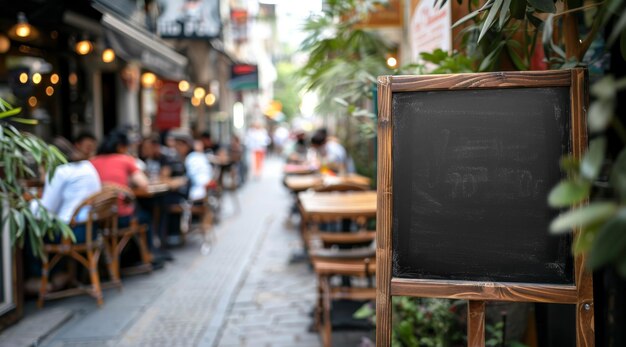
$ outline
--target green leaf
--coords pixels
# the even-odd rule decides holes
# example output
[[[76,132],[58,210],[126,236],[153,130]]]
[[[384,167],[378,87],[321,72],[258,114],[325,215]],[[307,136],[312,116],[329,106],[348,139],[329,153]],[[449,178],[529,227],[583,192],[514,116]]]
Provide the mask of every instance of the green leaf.
[[[580,160],[576,159],[574,156],[570,155],[566,155],[566,156],[561,157],[559,164],[561,169],[566,172],[570,175],[579,170],[580,166]]]
[[[358,309],[353,315],[354,318],[359,319],[364,319],[373,317],[375,314],[375,312],[370,303],[367,303]]]
[[[38,123],[39,122],[35,119],[29,119],[18,117],[14,117],[10,120],[12,121],[23,124],[28,125],[37,125]]]
[[[591,94],[599,99],[614,99],[616,95],[616,83],[615,79],[613,75],[609,75],[604,77],[598,81],[593,84],[590,89]]]
[[[600,132],[605,131],[613,117],[614,104],[612,99],[600,99],[595,101],[591,104],[589,108],[588,119],[588,126],[590,131],[595,132]]]
[[[587,182],[576,180],[563,180],[552,189],[548,197],[548,202],[551,207],[566,207],[580,202],[587,198],[590,192],[590,184]]]
[[[463,24],[469,20],[475,17],[479,14],[482,13],[478,10],[476,11],[475,11],[466,15],[460,19],[456,22],[455,21],[454,25],[450,28],[453,29]]]
[[[581,228],[580,232],[576,236],[574,241],[573,248],[574,254],[582,254],[588,252],[591,247],[600,228],[601,224],[594,224]]]
[[[16,115],[20,113],[21,112],[21,108],[14,108],[16,109],[11,109],[1,112],[0,113],[0,119],[11,117]]]
[[[614,217],[602,226],[594,242],[590,252],[588,261],[589,265],[592,269],[596,269],[611,262],[615,261],[618,256],[626,256],[626,208],[622,208]]]
[[[556,11],[556,7],[553,1],[551,0],[528,0],[528,3],[532,6],[537,10],[542,12],[551,13],[555,13]]]
[[[507,43],[507,51],[512,61],[517,69],[523,71],[523,70],[527,70],[527,66],[526,65],[523,61],[522,59],[508,42]],[[517,41],[513,41],[511,42],[515,42]]]
[[[498,11],[502,5],[503,4],[503,0],[495,0],[493,5],[489,11],[489,12],[482,27],[477,41],[480,42],[481,40],[491,27],[494,24]]]
[[[502,30],[504,26],[507,16],[511,2],[511,0],[504,0],[504,2],[500,11],[500,14],[498,26],[500,30]]]
[[[604,159],[606,147],[606,139],[603,137],[598,137],[591,141],[590,142],[588,150],[584,155],[580,167],[580,171],[583,177],[587,178],[588,180],[593,181],[597,178],[602,166]]]
[[[514,18],[520,20],[524,19],[525,14],[526,10],[526,0],[512,0],[509,7],[511,15]]]
[[[580,208],[573,209],[560,215],[551,222],[550,227],[550,232],[554,234],[560,234],[566,232],[570,232],[577,227],[584,227],[600,223],[614,215],[618,207],[614,202],[595,202]]]
[[[626,148],[620,152],[615,161],[612,168],[610,180],[611,184],[619,196],[622,202],[626,202]]]

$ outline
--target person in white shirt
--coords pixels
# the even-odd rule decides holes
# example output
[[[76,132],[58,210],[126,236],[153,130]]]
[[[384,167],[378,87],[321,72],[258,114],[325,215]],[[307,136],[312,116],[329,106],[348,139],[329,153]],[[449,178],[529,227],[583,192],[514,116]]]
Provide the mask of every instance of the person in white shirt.
[[[57,138],[52,142],[65,155],[69,162],[57,167],[51,180],[46,179],[46,181],[41,199],[31,201],[31,209],[36,214],[39,208],[44,208],[48,211],[54,214],[63,222],[69,223],[76,209],[85,199],[101,190],[101,182],[98,174],[94,166],[87,160],[83,160],[79,152],[74,150],[71,144],[66,140],[62,138]],[[81,225],[73,230],[78,244],[85,242],[85,230]],[[86,220],[88,211],[84,210],[79,212],[77,218],[78,222]]]
[[[182,131],[178,131],[171,134],[175,140],[175,148],[180,157],[184,162],[186,175],[190,183],[188,198],[193,201],[202,199],[206,197],[207,190],[212,181],[212,168],[205,153],[193,149],[195,144],[191,135]]]

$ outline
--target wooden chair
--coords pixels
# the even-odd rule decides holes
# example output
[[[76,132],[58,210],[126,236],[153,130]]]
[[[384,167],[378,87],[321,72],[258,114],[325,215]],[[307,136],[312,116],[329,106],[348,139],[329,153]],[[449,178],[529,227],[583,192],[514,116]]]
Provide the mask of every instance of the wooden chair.
[[[137,218],[133,217],[130,222],[129,226],[123,228],[119,227],[104,233],[107,246],[112,257],[113,268],[116,273],[116,277],[120,278],[121,269],[120,266],[120,260],[122,252],[129,243],[130,240],[134,240],[139,249],[141,261],[141,265],[127,268],[124,269],[125,274],[143,273],[152,271],[152,255],[149,248],[147,240],[147,235],[148,225],[143,224],[139,224]],[[111,192],[119,197],[121,196],[126,202],[134,202],[135,198],[134,193],[127,187],[114,184],[108,183],[103,185],[103,190]]]
[[[39,308],[43,307],[44,300],[65,297],[80,294],[89,294],[95,298],[99,306],[103,304],[103,298],[98,269],[98,262],[102,253],[104,252],[107,262],[109,272],[113,283],[120,283],[119,277],[113,267],[111,256],[103,238],[103,232],[114,232],[117,227],[117,195],[110,191],[102,191],[92,195],[79,205],[70,222],[70,228],[85,224],[86,234],[84,243],[75,244],[69,239],[64,239],[59,243],[44,243],[42,259],[42,278],[38,302]],[[87,288],[80,285],[74,288],[49,293],[47,288],[50,272],[63,257],[70,257],[86,268],[89,273],[91,286]],[[88,210],[86,222],[77,221],[79,214],[84,209]],[[48,258],[53,255],[51,259]]]
[[[374,242],[375,238],[375,231],[367,230],[367,218],[360,217],[354,220],[359,227],[359,231],[327,232],[319,231],[317,224],[313,224],[309,236],[309,253],[318,282],[318,295],[315,318],[315,325],[320,332],[324,347],[330,347],[332,340],[332,326],[331,317],[332,301],[341,299],[356,300],[376,300],[376,290],[373,284],[372,278],[375,274],[376,267]],[[331,278],[336,276],[367,279],[368,285],[364,287],[343,284],[338,286],[331,285]],[[350,246],[351,244],[356,248],[333,248],[339,246]]]

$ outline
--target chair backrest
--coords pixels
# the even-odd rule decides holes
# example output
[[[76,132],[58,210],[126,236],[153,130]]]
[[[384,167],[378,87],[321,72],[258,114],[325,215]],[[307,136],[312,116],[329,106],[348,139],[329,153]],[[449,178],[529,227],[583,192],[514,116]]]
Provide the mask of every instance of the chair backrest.
[[[84,200],[76,209],[72,217],[70,224],[72,226],[79,224],[82,224],[88,221],[94,222],[98,222],[117,216],[117,195],[111,191],[103,190],[93,194]],[[88,211],[87,221],[78,221],[78,219],[86,208]]]
[[[102,190],[111,192],[121,199],[125,201],[131,201],[129,202],[135,201],[135,195],[132,190],[128,187],[121,185],[107,182],[102,185]]]
[[[117,203],[118,199],[116,194],[111,190],[102,190],[93,194],[85,199],[76,209],[71,219],[70,226],[73,227],[80,225],[86,225],[86,244],[90,247],[94,238],[93,233],[96,227],[111,229],[112,228],[117,228]],[[82,219],[85,209],[87,212],[86,221]]]

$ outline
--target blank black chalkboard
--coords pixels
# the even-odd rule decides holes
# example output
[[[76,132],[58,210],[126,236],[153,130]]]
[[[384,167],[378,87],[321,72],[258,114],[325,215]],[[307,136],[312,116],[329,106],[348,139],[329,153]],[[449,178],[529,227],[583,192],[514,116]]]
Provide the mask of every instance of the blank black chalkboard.
[[[548,234],[548,225],[558,211],[548,207],[546,199],[549,191],[562,176],[558,161],[562,155],[571,152],[570,125],[570,89],[566,87],[541,88],[475,89],[393,92],[391,108],[393,136],[392,151],[393,192],[392,225],[392,275],[396,278],[566,284],[574,284],[573,262],[570,252],[570,236],[556,237]]]

